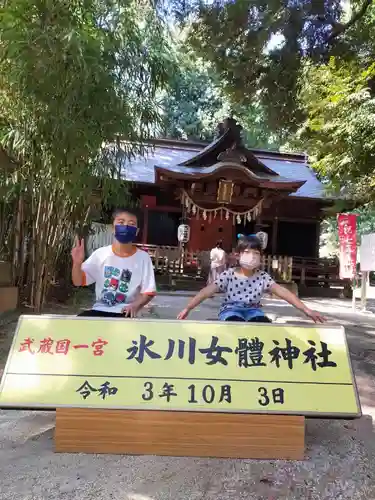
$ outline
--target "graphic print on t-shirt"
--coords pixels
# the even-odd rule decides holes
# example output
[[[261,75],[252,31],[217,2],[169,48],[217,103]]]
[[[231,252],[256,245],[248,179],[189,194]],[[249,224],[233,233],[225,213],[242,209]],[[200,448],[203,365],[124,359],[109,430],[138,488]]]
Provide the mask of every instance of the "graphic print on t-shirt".
[[[119,284],[119,280],[115,279],[116,278],[111,278],[109,284],[109,289],[115,291],[117,290]]]
[[[129,288],[129,284],[131,280],[132,272],[127,269],[125,270],[121,270],[115,267],[111,266],[105,266],[104,271],[104,287],[101,293],[101,302],[111,307],[120,304],[125,303],[126,299],[126,294]]]

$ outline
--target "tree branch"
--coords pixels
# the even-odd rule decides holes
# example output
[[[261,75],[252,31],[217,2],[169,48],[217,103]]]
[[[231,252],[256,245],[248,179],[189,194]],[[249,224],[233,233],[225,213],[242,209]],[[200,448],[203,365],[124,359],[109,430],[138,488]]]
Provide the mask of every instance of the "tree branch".
[[[332,41],[347,30],[352,26],[365,15],[368,9],[373,2],[373,0],[364,0],[364,1],[361,7],[358,11],[354,12],[352,16],[347,23],[343,24],[339,23],[331,24],[333,28],[333,31],[327,40],[328,43],[332,43]]]

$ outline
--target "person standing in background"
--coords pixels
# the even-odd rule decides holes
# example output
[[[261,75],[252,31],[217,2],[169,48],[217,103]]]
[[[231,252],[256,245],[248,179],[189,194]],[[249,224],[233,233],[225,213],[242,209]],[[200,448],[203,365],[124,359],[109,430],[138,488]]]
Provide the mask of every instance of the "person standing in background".
[[[223,248],[222,240],[219,240],[216,244],[216,246],[211,250],[210,255],[210,272],[208,282],[210,284],[214,282],[221,273],[225,271],[226,265],[226,254]]]

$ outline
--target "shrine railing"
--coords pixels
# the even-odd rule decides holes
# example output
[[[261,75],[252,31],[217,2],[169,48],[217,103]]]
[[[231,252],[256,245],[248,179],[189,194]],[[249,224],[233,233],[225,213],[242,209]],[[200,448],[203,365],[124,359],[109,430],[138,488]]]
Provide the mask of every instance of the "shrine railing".
[[[141,243],[138,247],[148,252],[153,262],[154,267],[156,274],[188,275],[198,278],[207,278],[210,267],[210,251],[204,251],[196,252],[182,251],[179,247],[169,246],[143,245]],[[266,255],[262,257],[261,268],[278,280],[288,282],[292,281],[293,257]],[[228,262],[230,266],[236,265],[238,261],[238,256],[232,254],[228,256]]]
[[[339,276],[339,263],[337,259],[309,258],[304,258],[296,256],[291,257],[279,255],[263,255],[260,267],[278,280],[286,282],[294,281],[299,284],[307,287],[318,286],[330,287],[346,283]],[[196,278],[207,278],[210,267],[209,251],[190,252],[185,250],[183,254],[178,246],[163,246],[138,244],[138,247],[144,249],[150,254],[156,273],[160,275],[185,275]],[[101,240],[89,245],[91,251],[112,241],[112,232],[99,232]],[[228,257],[229,266],[236,266],[239,257],[231,253]]]
[[[293,262],[292,279],[301,285],[312,286],[323,286],[330,287],[345,283],[345,280],[341,280],[339,274],[339,260],[335,258],[311,258],[293,257]]]
[[[158,274],[173,274],[171,275],[188,274],[195,275],[199,277],[204,274],[205,262],[204,256],[202,254],[205,252],[189,252],[185,250],[183,252],[179,247],[171,246],[161,246],[142,244],[138,244],[139,248],[148,252],[153,262],[155,272]]]
[[[264,255],[261,262],[262,264],[262,269],[272,276],[276,279],[281,280],[285,282],[292,282],[293,257],[284,256],[280,256]]]

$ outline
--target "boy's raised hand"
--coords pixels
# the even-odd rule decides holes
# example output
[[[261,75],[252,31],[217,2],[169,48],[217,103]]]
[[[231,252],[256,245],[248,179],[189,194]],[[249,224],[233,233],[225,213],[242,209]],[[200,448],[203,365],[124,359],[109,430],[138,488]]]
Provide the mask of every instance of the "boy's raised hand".
[[[180,312],[177,317],[178,320],[182,320],[186,319],[189,313],[189,310],[186,308]]]
[[[71,253],[72,259],[74,264],[82,264],[84,260],[85,253],[84,246],[84,241],[83,239],[79,240],[80,239],[76,238],[74,247],[72,249]]]

